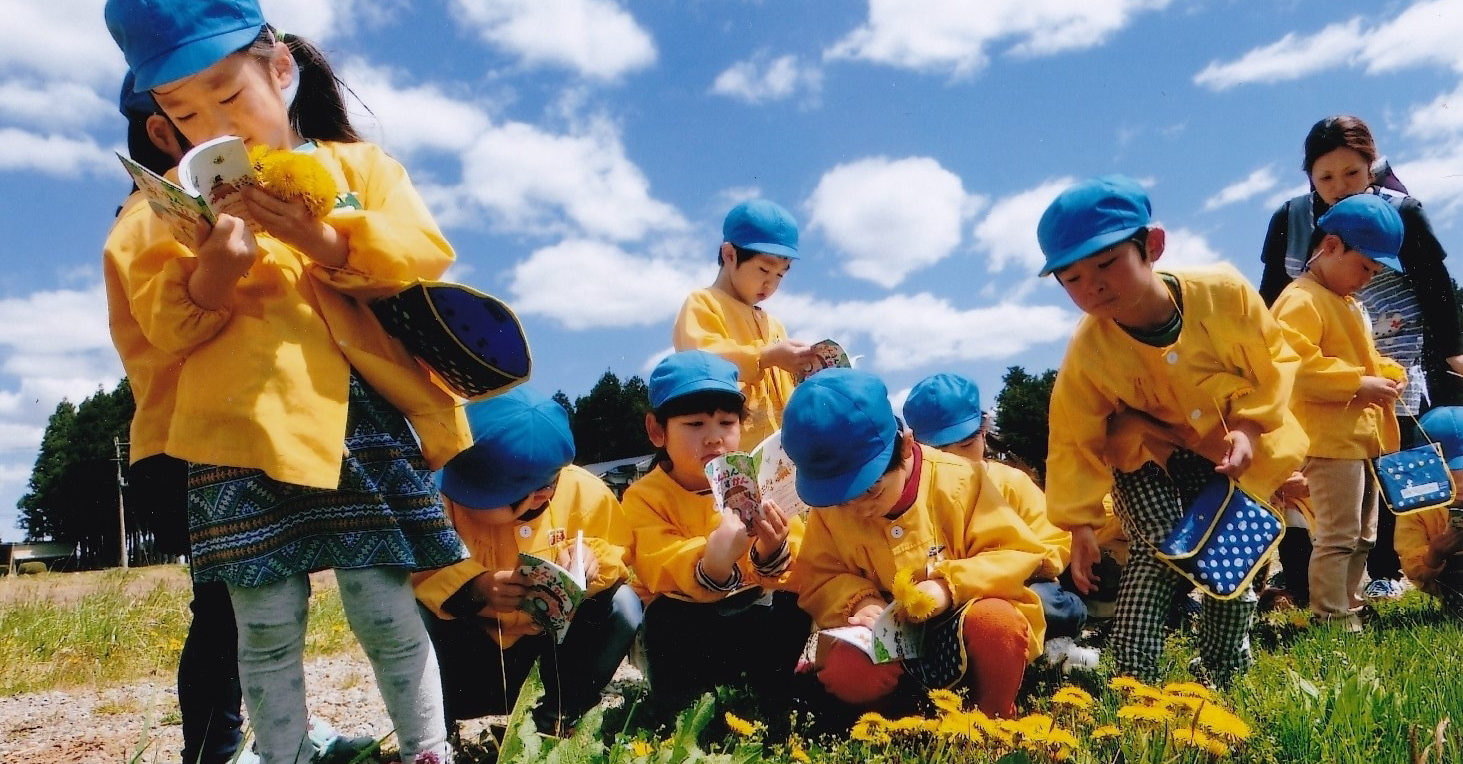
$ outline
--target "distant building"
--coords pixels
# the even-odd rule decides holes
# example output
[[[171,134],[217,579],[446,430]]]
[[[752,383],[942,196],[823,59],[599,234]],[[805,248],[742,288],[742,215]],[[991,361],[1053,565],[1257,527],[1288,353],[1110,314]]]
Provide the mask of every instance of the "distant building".
[[[14,575],[19,564],[29,561],[42,561],[49,568],[61,561],[73,558],[76,553],[76,545],[72,543],[58,542],[35,542],[33,543],[0,543],[0,563],[8,575]]]
[[[611,489],[618,498],[622,498],[625,490],[631,483],[648,473],[653,466],[655,453],[633,457],[585,465],[581,465],[585,470],[602,479]]]

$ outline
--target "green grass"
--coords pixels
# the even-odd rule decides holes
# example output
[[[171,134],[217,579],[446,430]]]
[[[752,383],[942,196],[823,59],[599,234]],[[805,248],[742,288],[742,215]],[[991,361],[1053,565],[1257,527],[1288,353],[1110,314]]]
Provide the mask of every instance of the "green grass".
[[[568,741],[537,736],[520,708],[501,745],[488,738],[467,742],[459,761],[472,763],[546,761],[555,764],[680,764],[684,762],[755,764],[809,760],[821,764],[994,761],[1006,763],[1052,761],[1058,748],[1036,745],[1040,722],[1070,731],[1079,742],[1064,752],[1076,764],[1210,762],[1219,758],[1175,743],[1174,732],[1186,729],[1182,714],[1155,728],[1119,716],[1119,709],[1140,702],[1108,687],[1106,672],[1068,677],[1032,670],[1021,710],[1050,715],[1049,723],[1031,716],[1025,745],[1019,735],[1009,744],[983,743],[914,728],[914,719],[904,719],[905,731],[880,731],[878,723],[857,728],[858,740],[846,733],[825,734],[807,719],[766,719],[756,699],[728,689],[673,717],[650,712],[633,690],[624,707],[593,712]],[[1255,630],[1256,666],[1216,700],[1215,706],[1232,709],[1253,731],[1222,760],[1258,763],[1382,764],[1463,762],[1463,680],[1463,628],[1439,614],[1432,600],[1414,591],[1401,601],[1378,605],[1379,615],[1359,636],[1319,627],[1297,627],[1273,613]],[[42,585],[26,596],[0,600],[0,695],[77,686],[108,686],[143,677],[171,677],[186,628],[188,592],[174,581],[137,592],[137,571],[100,573],[95,589],[63,605],[48,601]],[[312,599],[307,653],[327,656],[350,649],[354,643],[334,587],[318,586]],[[1191,638],[1171,638],[1164,662],[1166,681],[1189,681],[1185,668],[1195,652]],[[1069,683],[1088,690],[1097,700],[1083,712],[1051,702],[1052,694]],[[1121,728],[1121,737],[1097,742],[1091,732],[1107,722]],[[726,711],[757,725],[750,734],[736,734]],[[928,719],[943,714],[927,704],[921,710]]]

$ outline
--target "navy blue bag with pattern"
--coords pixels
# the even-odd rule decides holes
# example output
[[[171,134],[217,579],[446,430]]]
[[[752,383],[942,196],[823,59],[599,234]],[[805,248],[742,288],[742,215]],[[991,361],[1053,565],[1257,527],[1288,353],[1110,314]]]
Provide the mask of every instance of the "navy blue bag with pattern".
[[[1157,556],[1175,569],[1204,593],[1217,599],[1232,599],[1242,595],[1262,565],[1279,543],[1285,529],[1281,516],[1272,508],[1250,495],[1228,478],[1219,477],[1209,482],[1201,491],[1169,534],[1155,546]]]

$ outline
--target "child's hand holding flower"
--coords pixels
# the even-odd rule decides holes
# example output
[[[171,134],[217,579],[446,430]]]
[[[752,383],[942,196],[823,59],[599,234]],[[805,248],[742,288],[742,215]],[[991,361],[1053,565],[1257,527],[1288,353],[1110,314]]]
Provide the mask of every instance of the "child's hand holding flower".
[[[946,582],[938,577],[915,582],[915,570],[906,568],[897,573],[893,582],[891,592],[895,600],[901,604],[903,612],[910,622],[918,623],[926,621],[948,610],[953,605],[953,596]]]
[[[344,265],[348,254],[347,242],[335,228],[324,222],[323,218],[333,206],[338,191],[334,179],[312,154],[273,150],[263,146],[257,146],[249,152],[259,179],[259,186],[243,189],[241,197],[249,218],[264,231],[321,264],[336,267]]]

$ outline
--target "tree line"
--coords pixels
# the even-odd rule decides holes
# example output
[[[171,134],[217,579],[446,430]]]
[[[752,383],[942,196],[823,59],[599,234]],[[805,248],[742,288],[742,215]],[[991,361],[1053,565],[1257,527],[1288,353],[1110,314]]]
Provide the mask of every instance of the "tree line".
[[[136,408],[129,382],[124,377],[112,391],[99,390],[78,405],[64,399],[49,418],[27,490],[18,503],[19,523],[27,541],[53,540],[77,545],[76,566],[86,569],[116,566],[123,546],[119,537],[124,526],[129,565],[162,562],[153,549],[154,529],[164,522],[177,522],[177,511],[162,511],[151,498],[128,481],[128,431]],[[623,381],[611,371],[606,371],[588,393],[572,400],[561,390],[552,396],[569,413],[576,444],[576,463],[583,465],[650,454],[654,449],[645,432],[644,419],[649,409],[648,385],[636,375]],[[1044,466],[1047,443],[1046,411],[1056,371],[1033,376],[1017,365],[1008,369],[996,402],[995,423],[1001,435],[996,440],[1003,450],[1039,474]]]

